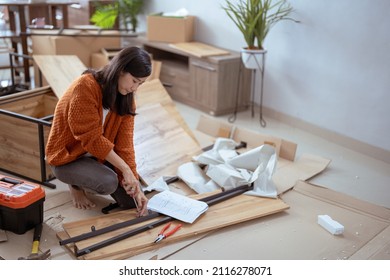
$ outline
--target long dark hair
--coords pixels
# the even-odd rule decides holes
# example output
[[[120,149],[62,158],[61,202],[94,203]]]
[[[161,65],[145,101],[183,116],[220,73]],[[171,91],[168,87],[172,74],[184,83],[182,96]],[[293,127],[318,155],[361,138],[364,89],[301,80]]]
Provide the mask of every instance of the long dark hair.
[[[99,70],[88,69],[83,73],[91,73],[102,87],[103,101],[103,108],[115,111],[121,116],[128,114],[135,115],[134,93],[132,92],[126,95],[123,95],[118,92],[118,82],[121,72],[129,72],[133,77],[140,78],[148,77],[151,74],[152,68],[150,55],[143,49],[136,47],[128,47],[123,49],[115,56],[112,59],[109,63]]]

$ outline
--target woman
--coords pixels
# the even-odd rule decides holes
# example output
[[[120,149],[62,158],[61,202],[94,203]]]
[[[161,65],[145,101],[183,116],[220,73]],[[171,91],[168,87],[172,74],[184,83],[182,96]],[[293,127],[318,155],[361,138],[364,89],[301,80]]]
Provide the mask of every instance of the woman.
[[[146,214],[148,200],[140,188],[139,177],[137,173],[133,140],[135,109],[134,95],[138,87],[143,84],[151,73],[151,60],[148,52],[136,47],[129,47],[122,50],[105,66],[98,70],[88,69],[72,83],[57,104],[51,129],[46,147],[46,160],[51,167],[55,176],[61,181],[68,184],[74,207],[82,209],[89,209],[96,205],[88,198],[87,193],[101,194],[105,195],[110,194],[122,208],[137,208],[139,216]]]

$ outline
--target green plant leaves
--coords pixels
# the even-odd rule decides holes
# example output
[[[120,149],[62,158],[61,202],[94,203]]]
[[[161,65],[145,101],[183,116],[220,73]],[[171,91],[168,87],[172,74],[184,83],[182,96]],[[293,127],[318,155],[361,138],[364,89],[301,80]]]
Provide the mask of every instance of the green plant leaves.
[[[113,28],[118,19],[120,20],[120,24],[127,29],[129,25],[134,33],[138,26],[138,21],[137,16],[141,11],[143,6],[144,0],[120,0],[113,3],[115,4],[103,5],[99,4],[99,2],[96,2],[96,9],[95,13],[91,16],[90,21],[96,25],[102,28]]]
[[[112,28],[115,24],[116,20],[118,16],[118,6],[116,2],[114,5],[99,6],[89,20],[96,25],[103,28]]]
[[[285,0],[259,0],[240,0],[237,4],[233,4],[230,0],[226,0],[226,6],[222,7],[230,18],[241,32],[249,49],[263,49],[263,43],[271,28],[278,22],[282,20],[290,20],[298,22],[288,16],[293,10],[292,6]]]

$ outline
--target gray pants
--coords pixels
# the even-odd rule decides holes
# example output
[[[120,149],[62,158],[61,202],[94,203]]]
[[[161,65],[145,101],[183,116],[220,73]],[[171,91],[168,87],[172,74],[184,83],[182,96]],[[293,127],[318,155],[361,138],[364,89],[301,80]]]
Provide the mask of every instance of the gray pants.
[[[89,193],[93,193],[103,195],[111,195],[120,207],[128,209],[129,208],[135,208],[134,200],[131,198],[119,184],[117,175],[113,167],[109,163],[103,164],[91,157],[83,156],[72,162],[61,166],[50,166],[55,176],[61,181],[72,186],[72,187],[83,190]]]

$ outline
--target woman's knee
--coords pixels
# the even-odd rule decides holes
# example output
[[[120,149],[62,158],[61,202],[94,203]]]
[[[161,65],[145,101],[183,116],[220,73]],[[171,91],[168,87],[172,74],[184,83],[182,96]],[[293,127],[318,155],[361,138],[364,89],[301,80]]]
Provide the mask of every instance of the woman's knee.
[[[109,195],[113,193],[114,193],[118,186],[118,178],[116,174],[111,174],[103,177],[99,181],[96,187],[96,192],[103,195]]]

